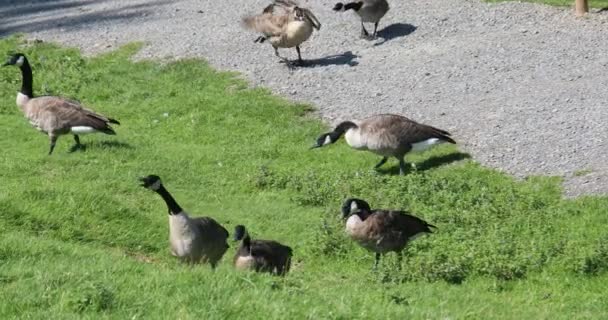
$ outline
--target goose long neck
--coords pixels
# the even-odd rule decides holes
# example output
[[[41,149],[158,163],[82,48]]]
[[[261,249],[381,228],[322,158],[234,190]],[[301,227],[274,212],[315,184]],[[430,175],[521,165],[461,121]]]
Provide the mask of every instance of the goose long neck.
[[[362,220],[360,221],[364,221],[372,214],[368,211],[366,210],[358,210],[355,214]]]
[[[24,61],[20,68],[22,75],[22,86],[20,92],[30,98],[33,98],[33,80],[32,71],[31,67],[27,58],[23,57]]]
[[[165,201],[168,208],[168,211],[170,215],[175,215],[180,213],[183,211],[171,194],[169,193],[163,185],[161,185],[159,189],[156,191],[163,199]]]
[[[248,233],[246,232],[242,240],[242,244],[245,249],[249,252],[252,250],[250,250],[251,244],[251,239]]]
[[[340,123],[334,130],[334,132],[340,135],[341,135],[347,132],[350,129],[359,127],[353,122],[349,121],[347,121]]]

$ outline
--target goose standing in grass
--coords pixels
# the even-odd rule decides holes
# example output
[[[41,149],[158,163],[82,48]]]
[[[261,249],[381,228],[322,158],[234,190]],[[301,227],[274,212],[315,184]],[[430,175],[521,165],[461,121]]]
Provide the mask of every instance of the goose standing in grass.
[[[381,256],[386,253],[391,251],[395,252],[398,256],[400,267],[402,258],[402,251],[406,246],[408,242],[425,233],[433,233],[430,228],[436,228],[436,227],[414,216],[410,215],[403,211],[378,209],[372,210],[367,202],[360,199],[350,198],[345,201],[342,207],[342,215],[346,222],[346,231],[349,236],[361,246],[375,253],[375,257],[374,270],[378,266]]]
[[[381,19],[389,11],[389,3],[385,0],[365,0],[361,1],[352,2],[344,4],[340,2],[335,5],[333,9],[335,11],[343,11],[352,10],[361,18],[361,38],[371,40],[376,38],[378,24]],[[371,36],[365,28],[364,23],[374,23],[374,31]]]
[[[33,83],[32,70],[27,58],[24,54],[19,53],[11,56],[3,66],[14,65],[20,68],[22,75],[22,85],[21,89],[17,94],[16,103],[34,127],[48,135],[50,142],[50,149],[48,154],[51,155],[55,147],[56,141],[60,135],[73,134],[76,145],[71,149],[73,151],[82,147],[78,135],[99,132],[111,135],[116,135],[115,131],[110,127],[110,124],[120,124],[117,120],[106,117],[84,107],[77,101],[55,96],[46,96],[34,97],[33,92]]]
[[[300,7],[295,2],[288,0],[276,0],[274,3],[266,7],[261,14],[250,16],[243,18],[243,25],[247,28],[252,29],[264,35],[255,40],[261,43],[268,40],[273,47],[276,56],[280,58],[282,62],[290,62],[279,55],[278,48],[290,48],[295,47],[298,55],[297,65],[303,65],[304,62],[301,56],[300,45],[305,41],[309,39],[313,32],[313,29],[319,30],[321,26],[320,22],[309,9]]]
[[[267,272],[279,275],[284,275],[289,271],[291,262],[292,252],[291,248],[275,241],[267,240],[252,240],[246,229],[242,224],[235,227],[234,239],[237,241],[242,241],[240,247],[238,248],[234,258],[234,264],[237,269],[250,270],[254,270],[258,272]]]
[[[372,116],[357,122],[349,121],[342,122],[331,132],[323,134],[318,138],[316,144],[311,148],[317,148],[334,143],[344,134],[347,145],[358,150],[367,150],[383,156],[382,160],[374,167],[378,168],[385,164],[389,157],[396,157],[399,161],[401,175],[405,174],[406,166],[404,158],[406,154],[412,151],[423,151],[435,145],[446,142],[454,144],[456,143],[450,136],[449,132],[427,125],[421,124],[402,116],[390,114],[382,114]]]
[[[191,218],[178,204],[162,183],[160,177],[154,175],[150,175],[140,179],[142,186],[155,192],[161,196],[168,207],[170,234],[169,236],[172,254],[180,259],[184,262],[193,263],[210,263],[214,269],[228,248],[227,239],[229,235],[226,229],[213,219],[209,217],[203,217]]]

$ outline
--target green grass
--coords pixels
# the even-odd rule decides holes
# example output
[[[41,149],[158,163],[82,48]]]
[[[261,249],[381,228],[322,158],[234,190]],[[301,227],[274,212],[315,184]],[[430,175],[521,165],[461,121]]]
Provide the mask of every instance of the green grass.
[[[129,61],[136,44],[97,58],[82,58],[77,51],[44,44],[25,47],[17,37],[0,41],[0,52],[24,51],[34,66],[35,92],[77,97],[97,111],[121,120],[115,137],[99,135],[83,136],[87,151],[69,154],[72,138],[62,136],[53,155],[47,157],[48,139],[31,128],[13,102],[20,84],[20,72],[14,67],[0,69],[0,145],[2,152],[0,178],[0,318],[226,319],[230,318],[265,319],[490,319],[584,319],[608,317],[608,299],[605,293],[608,265],[608,199],[596,197],[562,200],[559,179],[537,177],[521,181],[482,167],[468,159],[441,166],[433,164],[466,157],[450,145],[410,158],[420,169],[404,177],[391,174],[397,171],[396,162],[389,162],[385,175],[372,172],[377,156],[352,151],[342,143],[318,150],[307,150],[325,127],[308,113],[309,107],[286,102],[261,89],[249,89],[236,75],[214,71],[201,61],[189,60],[166,64]],[[230,230],[237,224],[246,224],[254,236],[276,239],[292,246],[295,252],[293,271],[285,278],[237,272],[230,265],[234,244],[215,273],[207,266],[185,267],[168,254],[168,227],[164,204],[158,196],[140,187],[135,178],[152,173],[160,175],[181,205],[194,215],[211,215]],[[377,273],[370,272],[374,257],[345,238],[338,215],[341,202],[350,195],[367,199],[374,207],[407,208],[440,228],[436,234],[412,242],[400,273],[393,255],[387,255]]]
[[[574,6],[574,0],[485,0],[491,2],[495,2],[516,1],[527,2],[538,3],[556,6]],[[588,3],[591,8],[608,8],[608,0],[589,0]]]

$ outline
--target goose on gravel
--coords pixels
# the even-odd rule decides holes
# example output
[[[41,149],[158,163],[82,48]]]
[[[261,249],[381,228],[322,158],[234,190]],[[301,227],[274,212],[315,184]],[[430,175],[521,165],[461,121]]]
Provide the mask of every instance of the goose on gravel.
[[[438,144],[446,142],[454,144],[456,143],[450,136],[449,132],[430,126],[418,123],[403,116],[391,114],[381,114],[369,117],[360,121],[346,121],[341,123],[331,132],[323,134],[318,138],[316,144],[311,148],[319,148],[336,142],[343,134],[348,145],[356,150],[367,150],[383,156],[382,160],[375,166],[376,169],[385,164],[389,157],[394,157],[399,160],[400,174],[405,174],[406,166],[404,158],[407,153],[425,150]]]
[[[280,58],[282,62],[286,62],[290,64],[303,65],[304,62],[301,56],[300,45],[312,35],[314,29],[319,30],[321,25],[317,18],[309,9],[300,7],[296,2],[289,0],[276,0],[274,3],[266,7],[261,14],[249,16],[243,18],[243,25],[247,28],[260,32],[262,36],[257,38],[255,42],[263,42],[268,40],[273,47],[276,56]],[[291,48],[295,46],[298,56],[297,62],[290,62],[279,55],[278,48]]]
[[[115,131],[110,127],[110,124],[120,124],[117,120],[106,117],[84,107],[77,101],[55,96],[46,96],[34,97],[33,92],[33,83],[32,70],[27,58],[24,54],[18,53],[11,56],[3,66],[14,65],[20,68],[22,75],[22,85],[21,89],[17,94],[16,103],[28,119],[32,125],[42,132],[48,135],[50,142],[50,149],[48,154],[51,155],[55,147],[56,141],[60,135],[73,134],[76,145],[71,149],[73,151],[82,147],[78,135],[99,132],[111,135],[116,135]]]
[[[365,201],[360,199],[350,198],[345,201],[342,207],[342,216],[346,221],[346,231],[349,236],[361,246],[375,253],[375,258],[374,269],[378,266],[381,256],[386,253],[392,251],[396,253],[398,257],[400,267],[402,258],[402,251],[410,241],[423,234],[428,233],[433,233],[431,228],[437,228],[423,220],[399,210],[370,209],[369,204]]]
[[[252,240],[246,229],[242,224],[235,227],[234,236],[235,241],[241,241],[241,244],[236,253],[234,259],[234,264],[237,269],[248,270],[254,270],[258,272],[268,272],[277,275],[284,275],[289,271],[291,262],[292,252],[291,248],[275,241],[267,240]]]
[[[361,1],[351,2],[345,4],[340,2],[336,3],[333,9],[335,11],[343,11],[352,10],[361,18],[361,38],[371,40],[376,38],[378,24],[381,19],[389,11],[389,3],[385,0],[365,0]],[[374,23],[374,31],[371,36],[365,28],[364,23]]]
[[[222,257],[229,247],[227,243],[228,231],[212,218],[208,217],[202,217],[192,218],[180,207],[176,201],[163,185],[159,176],[154,175],[150,175],[140,179],[142,186],[155,192],[161,196],[165,202],[168,208],[169,220],[169,237],[172,254],[187,263],[209,263],[214,269]]]

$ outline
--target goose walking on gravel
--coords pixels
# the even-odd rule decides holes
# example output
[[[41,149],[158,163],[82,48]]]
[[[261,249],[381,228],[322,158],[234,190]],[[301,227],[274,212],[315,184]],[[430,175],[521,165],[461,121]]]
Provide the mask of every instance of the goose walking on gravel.
[[[450,136],[449,132],[427,125],[421,124],[402,116],[390,114],[381,114],[369,117],[360,121],[345,121],[341,123],[331,132],[323,134],[318,138],[316,144],[311,148],[319,148],[336,142],[343,134],[348,145],[356,150],[367,150],[383,156],[382,160],[374,167],[378,168],[385,164],[389,157],[394,157],[399,160],[400,174],[405,174],[406,166],[404,158],[407,153],[426,150],[431,147],[444,142],[455,144],[456,143]]]
[[[378,24],[381,19],[389,11],[389,3],[385,0],[365,0],[361,1],[350,2],[345,4],[341,2],[336,3],[333,10],[338,12],[343,11],[352,10],[361,18],[361,38],[371,40],[376,38]],[[374,23],[374,31],[371,36],[365,28],[364,23]]]
[[[350,198],[345,201],[342,207],[342,215],[346,222],[346,231],[349,236],[361,246],[375,253],[375,257],[374,270],[378,266],[381,256],[386,253],[391,251],[395,252],[398,256],[400,267],[402,258],[402,251],[410,241],[423,234],[428,233],[433,233],[431,229],[436,227],[417,217],[410,215],[403,211],[378,209],[372,210],[367,202],[360,199]]]
[[[263,42],[268,40],[273,47],[276,55],[283,62],[293,63],[279,55],[278,48],[290,48],[295,47],[298,55],[298,59],[295,65],[303,65],[304,62],[301,56],[300,45],[305,41],[309,39],[313,32],[313,29],[319,30],[321,25],[317,18],[309,9],[300,7],[297,3],[289,0],[276,0],[274,3],[266,7],[261,14],[250,16],[243,18],[243,25],[247,28],[252,29],[263,34],[263,36],[257,38],[255,42]]]
[[[99,132],[111,135],[116,135],[115,131],[110,127],[110,124],[120,124],[117,120],[106,117],[84,107],[77,101],[55,96],[46,96],[34,97],[33,92],[33,81],[32,70],[28,60],[24,54],[18,53],[11,56],[3,66],[14,65],[20,68],[22,75],[22,85],[21,89],[17,94],[16,103],[34,127],[48,135],[50,144],[49,156],[53,153],[57,140],[60,135],[72,134],[76,143],[72,150],[80,149],[82,146],[78,135]]]
[[[155,192],[161,196],[165,202],[168,208],[169,220],[169,237],[172,254],[180,259],[184,262],[193,263],[209,263],[214,269],[222,257],[229,247],[227,243],[228,231],[212,218],[208,217],[203,217],[191,218],[178,204],[162,183],[160,177],[154,175],[150,175],[140,179],[142,186]]]
[[[267,240],[252,240],[246,229],[243,225],[237,225],[235,229],[234,237],[236,241],[242,241],[240,247],[238,248],[234,258],[234,264],[237,269],[250,270],[254,270],[258,272],[267,272],[279,275],[284,275],[289,271],[291,262],[292,252],[291,248],[275,241]]]

